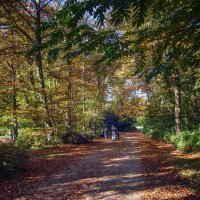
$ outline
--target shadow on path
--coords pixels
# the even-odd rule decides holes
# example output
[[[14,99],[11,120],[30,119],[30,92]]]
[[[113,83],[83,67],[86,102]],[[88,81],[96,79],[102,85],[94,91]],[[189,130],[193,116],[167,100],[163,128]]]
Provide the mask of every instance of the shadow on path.
[[[120,140],[113,141],[109,140],[106,141],[100,140],[88,145],[73,146],[67,149],[63,148],[48,149],[42,154],[36,154],[35,163],[44,162],[44,159],[39,159],[50,153],[52,156],[47,156],[42,168],[37,173],[33,174],[31,179],[25,177],[20,186],[20,188],[24,188],[19,191],[13,187],[10,193],[4,189],[3,193],[7,193],[7,199],[22,199],[61,200],[72,199],[76,200],[80,199],[93,200],[99,199],[108,200],[136,200],[141,199],[143,192],[149,190],[153,191],[164,186],[174,188],[174,184],[176,185],[175,190],[185,187],[178,177],[176,177],[172,168],[167,163],[163,155],[163,159],[155,160],[159,158],[155,157],[159,150],[159,146],[153,151],[148,154],[148,159],[145,163],[143,158],[147,159],[141,153],[141,149],[146,148],[149,141],[138,133],[123,133]],[[179,200],[188,197],[192,197],[188,192],[187,196],[175,196],[173,199]],[[169,149],[164,147],[161,147],[165,149],[162,151],[169,154]],[[30,184],[29,185],[27,190],[26,184]],[[60,164],[55,164],[55,162],[60,162]]]

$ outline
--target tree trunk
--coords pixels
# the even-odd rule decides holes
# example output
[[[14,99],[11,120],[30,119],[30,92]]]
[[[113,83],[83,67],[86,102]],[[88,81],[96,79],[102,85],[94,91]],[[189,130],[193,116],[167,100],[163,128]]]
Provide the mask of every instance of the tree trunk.
[[[30,102],[27,94],[24,88],[22,88],[22,91],[24,95],[24,97],[27,107],[30,107]]]
[[[17,113],[16,114],[17,110],[17,95],[16,80],[16,70],[12,65],[12,73],[13,71],[12,77],[13,89],[12,98],[12,102],[13,118],[13,139],[16,140],[18,136],[18,128]]]
[[[194,105],[193,107],[194,119],[194,120],[196,123],[197,124],[198,124],[199,118],[199,112],[200,114],[199,109],[199,99],[197,91],[196,87],[195,89],[197,79],[196,74],[198,73],[196,73],[194,68],[190,69],[192,70],[191,76],[192,82],[193,83],[192,86],[191,90],[191,94],[193,94],[193,99],[192,97]]]
[[[73,74],[72,69],[72,65],[70,62],[68,65],[68,78],[67,93],[67,105],[66,120],[66,131],[69,132],[73,131],[73,120],[72,118],[73,116],[72,111],[73,113],[72,104],[72,78]]]
[[[40,9],[40,5],[38,5],[37,8],[36,24],[35,41],[35,48],[36,50],[35,55],[35,59],[37,71],[37,76],[39,84],[39,94],[42,108],[45,118],[44,122],[46,127],[50,127],[52,126],[51,121],[49,118],[49,112],[47,102],[47,98],[45,88],[44,75],[43,70],[43,66],[41,52],[42,37],[41,36],[41,22],[40,20],[41,16]]]
[[[97,122],[95,117],[94,122],[94,135],[97,136]]]
[[[175,75],[174,82],[175,80],[175,87],[174,91],[175,95],[175,131],[177,135],[181,130],[180,125],[180,110],[181,112],[180,105],[180,80],[179,75]]]
[[[82,73],[83,71],[82,80],[83,78],[82,92],[83,105],[82,109],[83,119],[82,131],[85,132],[85,126],[86,128],[85,123],[85,102],[86,98],[85,93],[85,64],[83,61]]]
[[[23,93],[26,104],[27,107],[30,107],[30,103],[27,93],[25,89],[25,84],[26,84],[21,78],[20,80],[21,86],[20,84],[22,92]]]

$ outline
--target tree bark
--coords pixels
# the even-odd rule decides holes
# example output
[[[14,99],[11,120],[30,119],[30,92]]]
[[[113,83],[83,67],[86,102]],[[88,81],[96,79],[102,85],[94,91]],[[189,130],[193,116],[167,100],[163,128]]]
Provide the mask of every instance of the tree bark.
[[[16,70],[12,65],[12,80],[13,86],[12,101],[13,118],[13,139],[16,140],[18,136],[18,128],[17,113],[17,95],[16,80]]]
[[[73,113],[72,102],[73,98],[72,93],[72,80],[73,72],[72,65],[73,64],[69,63],[67,68],[68,72],[68,78],[67,93],[67,105],[66,120],[66,131],[69,132],[73,131]]]
[[[35,56],[35,60],[37,71],[37,76],[39,84],[39,94],[42,108],[45,118],[44,123],[46,127],[50,127],[52,126],[51,121],[49,118],[49,113],[47,101],[47,97],[46,93],[45,88],[44,76],[42,59],[41,50],[42,39],[41,34],[41,19],[40,6],[41,5],[37,4],[37,10],[36,21],[35,39],[35,50],[36,48]]]
[[[175,80],[175,86],[174,90],[175,98],[175,131],[177,135],[181,130],[180,123],[180,110],[181,112],[180,103],[181,100],[180,95],[181,97],[180,90],[180,80],[179,75],[175,75],[174,82]]]
[[[85,91],[85,62],[83,62],[82,72],[83,72],[82,78],[83,82],[82,89],[82,93],[83,105],[82,109],[83,119],[82,131],[85,132],[86,127],[85,122],[85,102],[86,98]]]
[[[24,95],[25,100],[27,107],[30,107],[30,102],[27,94],[24,88],[22,88],[22,91]]]
[[[192,70],[191,77],[193,85],[192,84],[191,94],[193,94],[193,98],[194,106],[193,111],[195,115],[195,119],[194,120],[198,119],[197,120],[197,124],[198,123],[199,115],[199,100],[197,90],[195,87],[196,85],[196,81],[197,79],[195,74],[198,74],[196,73],[194,68],[190,69]]]

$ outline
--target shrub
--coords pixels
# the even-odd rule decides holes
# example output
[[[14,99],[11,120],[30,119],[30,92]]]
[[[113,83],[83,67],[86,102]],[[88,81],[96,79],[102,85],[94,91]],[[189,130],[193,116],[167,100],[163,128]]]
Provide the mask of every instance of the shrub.
[[[139,116],[141,117],[136,118],[136,125],[138,126],[142,126],[143,127],[145,123],[145,117],[143,116]]]
[[[16,142],[17,146],[18,146],[25,149],[27,148],[28,149],[32,146],[32,142],[33,142],[31,137],[30,134],[26,133],[21,133],[23,134],[19,134],[18,138],[17,136],[17,141]]]
[[[45,147],[47,145],[48,141],[47,136],[43,134],[36,134],[33,136],[33,140],[32,145],[34,147]]]
[[[176,144],[178,149],[185,152],[199,151],[200,149],[200,136],[199,132],[200,132],[199,130],[197,130],[193,132],[188,131],[180,132],[177,137],[176,140]]]
[[[150,130],[146,131],[147,130],[143,131],[144,134],[151,137],[155,139],[162,140],[163,142],[164,138],[164,133],[158,130]]]
[[[13,143],[8,143],[10,144],[1,144],[0,147],[0,176],[4,176],[9,174],[13,174],[15,171],[24,169],[26,165],[29,160],[29,154],[27,149],[20,146],[18,146]]]
[[[22,131],[21,132],[18,137],[16,142],[17,146],[19,146],[23,148],[28,148],[28,149],[32,147],[44,147],[49,144],[54,144],[54,141],[52,137],[51,136],[49,140],[48,141],[48,137],[46,133],[34,132],[30,132],[30,130],[26,129]]]
[[[167,132],[171,132],[172,129],[174,129],[174,120],[173,116],[169,115],[165,116],[166,115],[151,115],[149,114],[145,116],[143,132],[144,133],[148,135],[151,134],[149,135],[153,134],[153,137],[160,138],[158,139],[163,139],[164,136],[165,138],[165,133]]]
[[[77,132],[68,132],[64,134],[62,138],[64,143],[69,144],[82,144],[87,143],[93,139],[93,136],[89,134],[84,134]]]
[[[176,142],[176,136],[174,132],[166,132],[163,136],[163,140],[167,142],[168,143],[175,144]]]

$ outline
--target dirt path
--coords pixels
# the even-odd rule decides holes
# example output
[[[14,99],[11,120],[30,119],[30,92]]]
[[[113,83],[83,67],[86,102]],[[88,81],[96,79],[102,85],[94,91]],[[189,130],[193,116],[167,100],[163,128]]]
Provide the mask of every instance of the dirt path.
[[[134,144],[133,138],[129,133],[123,134],[120,141],[114,141],[108,140],[105,144],[94,150],[92,149],[78,159],[74,160],[67,166],[55,175],[51,176],[43,183],[32,190],[26,197],[28,199],[60,199],[58,200],[67,199],[86,199],[90,200],[97,199],[107,199],[111,200],[124,199],[139,200],[141,195],[138,191],[138,186],[140,170],[140,165],[139,154]]]
[[[103,149],[95,154],[95,159],[88,158],[83,165],[91,162],[92,164],[88,170],[87,174],[93,179],[91,183],[89,191],[83,197],[88,200],[98,199],[111,200],[122,200],[120,199],[129,200],[139,200],[141,196],[139,189],[139,184],[142,180],[141,179],[141,167],[140,156],[138,151],[135,145],[135,142],[133,138],[133,133],[127,133],[122,135],[121,142],[114,142],[110,144],[107,148]],[[95,170],[92,166],[97,162],[100,167]]]
[[[178,177],[176,171],[173,167],[169,165],[166,159],[174,150],[172,146],[148,138],[137,132],[133,133],[122,133],[120,139],[116,141],[99,139],[86,145],[63,145],[63,146],[34,151],[32,157],[32,163],[25,172],[0,182],[0,200],[34,200],[94,200],[100,199],[104,200],[144,200],[157,199],[162,200],[172,199],[176,200],[189,199],[198,199],[185,182]]]
[[[53,159],[53,162],[48,163],[48,159],[38,170],[36,167],[34,175],[27,175],[27,177],[22,177],[20,183],[15,188],[10,180],[6,184],[10,185],[10,192],[3,190],[9,194],[4,194],[1,199],[6,195],[6,199],[26,199],[30,200],[32,199],[51,200],[55,199],[59,200],[74,199],[85,199],[89,200],[98,199],[111,200],[124,199],[137,200],[141,197],[139,185],[141,181],[141,172],[140,157],[133,138],[133,133],[126,133],[121,135],[121,139],[116,141],[112,141],[109,139],[106,141],[102,140],[90,145],[84,145],[79,148],[74,147],[71,153],[65,158],[62,157],[62,161]],[[35,162],[40,162],[40,155],[36,155]],[[59,166],[54,166],[56,162],[60,162]],[[62,155],[60,151],[57,151],[58,155]],[[48,174],[42,169],[45,167]],[[16,189],[21,187],[20,191]],[[50,167],[52,171],[49,171]]]

